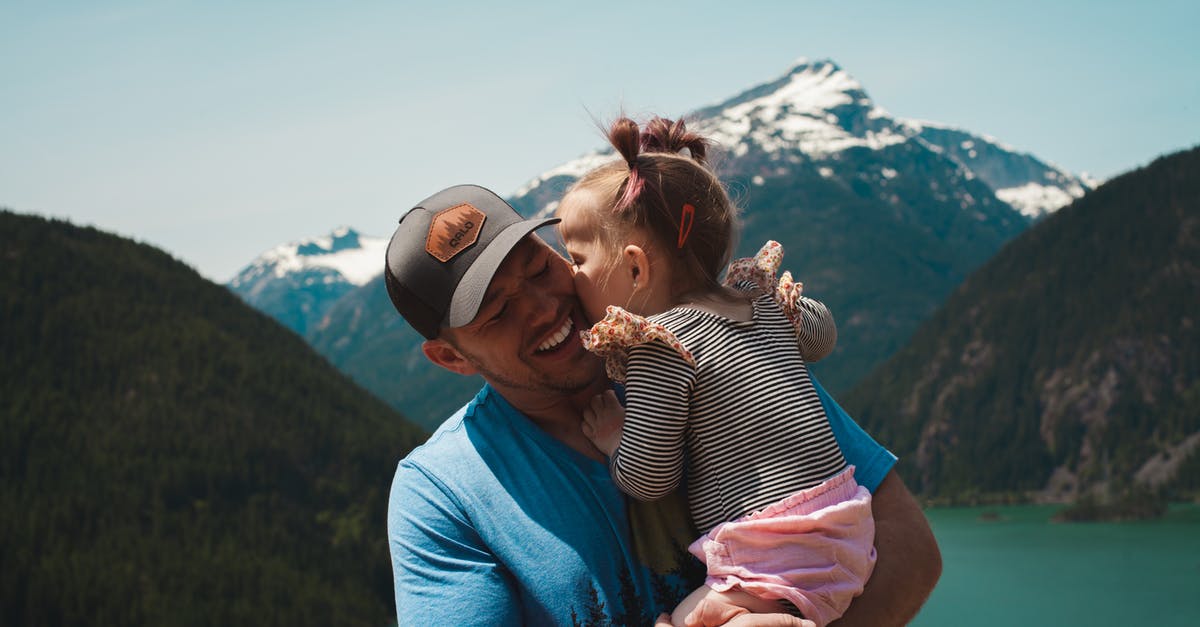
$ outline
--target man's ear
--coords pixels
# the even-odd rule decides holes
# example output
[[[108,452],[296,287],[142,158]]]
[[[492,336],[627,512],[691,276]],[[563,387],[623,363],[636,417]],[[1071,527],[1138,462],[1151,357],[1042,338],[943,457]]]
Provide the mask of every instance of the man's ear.
[[[431,362],[449,371],[464,375],[473,375],[479,372],[465,356],[446,340],[439,338],[425,341],[422,345],[422,351]]]
[[[651,266],[649,258],[644,249],[636,245],[630,244],[623,249],[620,269],[632,280],[635,285],[642,287],[648,287],[650,283],[650,274]]]

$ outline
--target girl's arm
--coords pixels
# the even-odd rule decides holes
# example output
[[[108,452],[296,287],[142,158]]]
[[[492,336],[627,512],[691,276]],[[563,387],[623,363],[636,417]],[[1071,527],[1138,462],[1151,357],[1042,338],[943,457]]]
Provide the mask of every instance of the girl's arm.
[[[625,421],[619,445],[610,457],[610,468],[614,481],[623,492],[642,500],[658,500],[679,486],[683,471],[684,443],[690,398],[695,378],[695,368],[677,352],[662,342],[653,341],[630,348],[625,385]]]
[[[831,354],[837,342],[837,330],[833,316],[824,303],[802,296],[795,301],[795,313],[799,314],[793,320],[802,357],[809,362],[814,362],[824,358]]]
[[[771,294],[784,311],[795,329],[802,356],[807,362],[817,361],[827,356],[833,351],[837,337],[836,326],[832,315],[822,302],[802,296],[803,285],[793,279],[791,273],[786,271],[776,278],[783,258],[782,244],[770,239],[753,258],[738,259],[731,263],[724,282],[726,286],[741,290],[758,289]]]

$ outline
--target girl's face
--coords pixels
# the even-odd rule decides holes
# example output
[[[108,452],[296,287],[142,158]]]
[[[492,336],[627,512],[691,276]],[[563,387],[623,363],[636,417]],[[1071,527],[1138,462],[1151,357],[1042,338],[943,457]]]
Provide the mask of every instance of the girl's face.
[[[596,211],[606,211],[606,207],[599,206],[594,194],[586,189],[578,189],[565,196],[555,214],[562,220],[558,226],[560,235],[573,269],[575,288],[586,316],[591,324],[603,318],[608,305],[628,306],[633,290],[633,279],[630,273],[620,271],[620,261],[616,252],[602,242],[597,229],[601,228],[594,218]]]

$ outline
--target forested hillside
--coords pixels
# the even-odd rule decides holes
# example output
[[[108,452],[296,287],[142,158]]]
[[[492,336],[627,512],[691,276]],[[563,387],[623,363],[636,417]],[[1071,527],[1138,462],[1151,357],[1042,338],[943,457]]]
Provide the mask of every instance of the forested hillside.
[[[0,211],[0,350],[0,430],[0,623],[7,625],[384,625],[395,618],[384,526],[387,492],[396,462],[424,436],[404,418],[344,377],[291,332],[159,250],[92,229]]]
[[[915,490],[927,496],[957,499],[1033,493],[1045,499],[1069,500],[1085,494],[1104,498],[1136,492],[1182,496],[1200,489],[1200,191],[1200,148],[1163,157],[1146,167],[1116,178],[1018,236],[969,278],[919,330],[909,344],[855,388],[844,403],[868,429],[902,456],[902,471]]]

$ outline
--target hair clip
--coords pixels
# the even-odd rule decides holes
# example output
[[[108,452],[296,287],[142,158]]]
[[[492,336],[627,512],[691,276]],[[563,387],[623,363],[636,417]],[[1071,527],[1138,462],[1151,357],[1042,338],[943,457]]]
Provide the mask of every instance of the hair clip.
[[[689,204],[682,205],[681,217],[679,227],[679,234],[677,242],[677,248],[682,249],[689,235],[694,223],[694,219],[695,209],[693,205]]]

